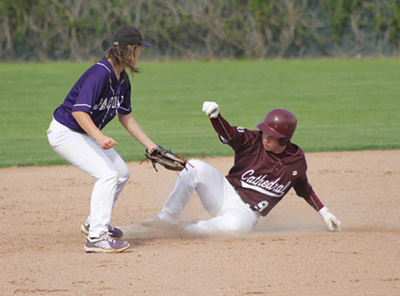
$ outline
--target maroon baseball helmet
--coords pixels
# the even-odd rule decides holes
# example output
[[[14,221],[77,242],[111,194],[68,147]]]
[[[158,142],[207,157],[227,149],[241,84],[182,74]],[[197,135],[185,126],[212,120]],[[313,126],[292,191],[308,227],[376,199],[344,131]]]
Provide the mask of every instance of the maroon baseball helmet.
[[[278,108],[272,110],[267,114],[262,122],[257,125],[258,129],[259,129],[264,133],[272,137],[280,139],[280,145],[285,145],[289,143],[293,136],[296,129],[297,124],[297,120],[294,114],[286,109]]]

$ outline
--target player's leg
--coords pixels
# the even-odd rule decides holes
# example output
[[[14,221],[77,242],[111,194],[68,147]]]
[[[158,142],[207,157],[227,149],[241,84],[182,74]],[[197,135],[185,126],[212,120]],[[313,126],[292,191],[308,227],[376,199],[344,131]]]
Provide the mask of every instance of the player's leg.
[[[236,192],[234,188],[220,172],[214,168],[208,168],[206,164],[202,166],[204,172],[198,174],[196,190],[204,207],[213,218],[190,225],[185,229],[189,232],[194,233],[202,233],[213,234],[217,233],[244,234],[250,232],[256,224],[258,219],[258,214],[252,211],[249,207],[245,205]]]
[[[121,192],[125,186],[130,177],[130,173],[129,169],[124,161],[118,153],[112,148],[107,150],[103,150],[106,155],[107,155],[114,165],[117,171],[119,176],[115,193],[112,207],[113,209],[115,205]],[[120,239],[123,237],[123,232],[118,228],[108,225],[108,231],[113,238]],[[86,223],[82,224],[81,231],[87,235],[90,228],[91,220],[90,214],[85,222]]]
[[[203,206],[213,218],[207,221],[201,221],[197,223],[186,226],[185,230],[191,233],[208,234],[222,233],[237,234],[244,234],[250,232],[256,224],[258,219],[258,214],[249,209],[242,201],[232,186],[218,170],[204,162],[196,160],[190,160],[192,166],[188,166],[188,170],[182,172],[175,185],[174,189],[169,196],[162,208],[161,214],[152,219],[145,220],[143,225],[159,227],[168,224],[177,224],[180,220],[184,208],[190,199],[195,190],[198,194]],[[146,225],[146,222],[154,222],[154,225]]]
[[[120,194],[128,181],[130,177],[130,172],[128,167],[125,162],[122,158],[116,151],[114,148],[112,148],[107,150],[103,150],[104,152],[112,162],[114,166],[117,171],[119,176],[115,193],[113,203],[113,208],[115,205],[116,201],[117,201]]]
[[[237,196],[236,192],[231,192],[230,197],[225,202],[221,210],[217,215],[210,219],[205,221],[200,221],[194,224],[190,224],[184,228],[187,232],[197,234],[219,234],[242,235],[249,233],[255,226],[258,220],[259,214],[254,212],[241,201],[240,197]]]
[[[195,190],[198,192],[203,206],[212,216],[219,212],[223,204],[224,188],[223,180],[226,180],[219,171],[213,167],[202,161],[196,160],[190,160],[190,165],[185,166],[188,168],[181,172],[173,190],[170,194],[163,206],[159,217],[163,220],[173,224],[179,223],[183,210],[189,201]]]
[[[98,237],[103,233],[108,231],[108,226],[110,222],[112,209],[117,191],[118,183],[120,176],[118,171],[114,164],[93,138],[85,134],[74,132],[57,122],[53,121],[50,127],[48,135],[49,141],[54,151],[67,161],[76,166],[86,173],[92,176],[97,180],[93,188],[90,205],[90,230],[89,235],[92,237]]]

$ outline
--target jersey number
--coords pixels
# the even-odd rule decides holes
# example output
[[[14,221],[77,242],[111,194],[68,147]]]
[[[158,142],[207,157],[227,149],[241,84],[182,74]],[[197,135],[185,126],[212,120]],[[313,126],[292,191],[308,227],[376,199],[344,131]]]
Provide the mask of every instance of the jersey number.
[[[261,212],[270,204],[266,201],[261,201],[256,207],[259,212]]]

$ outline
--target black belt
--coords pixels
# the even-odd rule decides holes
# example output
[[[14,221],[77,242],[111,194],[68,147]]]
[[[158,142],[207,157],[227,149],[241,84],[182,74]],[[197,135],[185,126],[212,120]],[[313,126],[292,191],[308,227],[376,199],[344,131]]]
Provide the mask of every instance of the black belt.
[[[247,202],[241,195],[237,189],[235,187],[235,190],[238,195],[245,205],[249,207],[249,208],[255,212],[259,213],[259,212],[256,207]]]

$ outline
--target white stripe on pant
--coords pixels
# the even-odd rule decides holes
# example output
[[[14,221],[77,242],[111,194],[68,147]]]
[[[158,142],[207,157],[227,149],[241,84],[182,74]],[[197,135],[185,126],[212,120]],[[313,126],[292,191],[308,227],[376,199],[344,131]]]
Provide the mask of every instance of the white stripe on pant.
[[[91,136],[73,131],[53,119],[48,130],[48,140],[53,150],[60,156],[67,161],[93,177],[97,180],[92,191],[90,206],[90,214],[87,221],[90,224],[89,237],[97,237],[108,231],[107,226],[109,225],[113,208],[122,190],[130,177],[130,173],[126,164],[117,152],[112,148],[108,150],[103,150]]]

